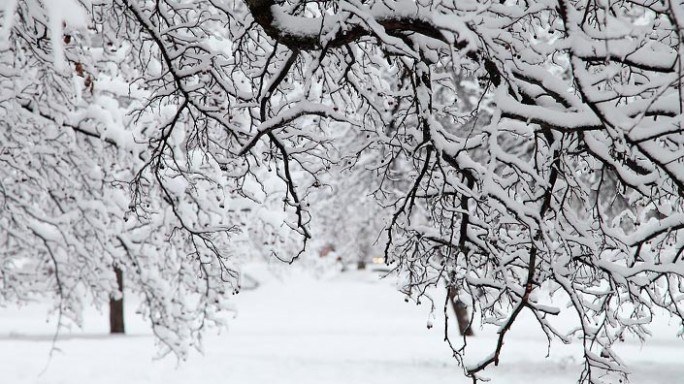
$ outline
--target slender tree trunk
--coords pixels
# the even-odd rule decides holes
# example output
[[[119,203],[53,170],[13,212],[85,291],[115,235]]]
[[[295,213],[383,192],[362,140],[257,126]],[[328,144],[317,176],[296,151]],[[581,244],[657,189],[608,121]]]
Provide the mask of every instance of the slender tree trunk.
[[[124,314],[124,304],[123,291],[124,287],[123,278],[123,271],[115,266],[114,270],[116,277],[118,288],[121,293],[120,299],[116,300],[112,297],[110,297],[109,307],[110,321],[110,334],[121,334],[125,333]]]
[[[459,329],[460,334],[466,336],[473,336],[474,334],[472,329],[470,326],[470,319],[469,319],[467,306],[464,302],[460,300],[458,296],[458,292],[457,288],[453,287],[447,288],[448,292],[448,296],[455,314],[456,319]]]

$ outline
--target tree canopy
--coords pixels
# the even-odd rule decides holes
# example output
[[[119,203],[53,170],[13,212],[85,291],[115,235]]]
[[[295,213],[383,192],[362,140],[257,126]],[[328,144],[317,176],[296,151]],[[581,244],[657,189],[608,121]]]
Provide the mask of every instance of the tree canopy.
[[[499,339],[488,358],[463,370],[476,381],[490,364],[497,364],[507,333],[522,311],[531,312],[550,339],[580,339],[584,346],[583,382],[601,382],[604,373],[621,374],[625,368],[610,347],[628,332],[644,337],[656,309],[683,320],[684,183],[682,113],[682,67],[684,7],[677,1],[471,0],[276,1],[272,0],[63,0],[52,2],[18,0],[5,5],[0,33],[1,195],[2,199],[0,271],[3,300],[19,300],[48,286],[57,291],[60,311],[75,318],[83,289],[97,298],[116,290],[111,265],[124,269],[147,299],[146,310],[162,342],[181,355],[219,310],[229,309],[224,293],[239,289],[234,256],[248,251],[291,261],[307,250],[310,239],[330,229],[316,228],[317,215],[332,214],[319,204],[324,189],[342,190],[341,205],[371,195],[378,207],[359,209],[357,219],[372,210],[374,227],[383,227],[385,261],[408,279],[404,292],[419,299],[428,287],[443,284],[456,289],[483,322],[499,328]],[[562,310],[576,313],[578,327],[569,333],[555,329],[552,318]],[[547,301],[547,292],[570,304],[562,309]],[[455,358],[462,359],[465,349],[454,348]]]

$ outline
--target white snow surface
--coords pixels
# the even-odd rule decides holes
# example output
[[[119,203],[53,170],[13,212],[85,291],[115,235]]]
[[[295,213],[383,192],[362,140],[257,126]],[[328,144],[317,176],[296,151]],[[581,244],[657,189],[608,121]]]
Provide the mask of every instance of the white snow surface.
[[[242,384],[279,383],[362,383],[367,384],[468,383],[443,340],[442,318],[434,319],[435,327],[428,331],[429,312],[425,305],[406,304],[389,279],[379,281],[374,273],[352,271],[319,279],[294,270],[276,278],[260,268],[253,274],[262,284],[255,290],[241,292],[234,300],[239,310],[226,332],[209,331],[204,338],[204,354],[195,353],[183,363],[172,357],[156,359],[154,341],[147,324],[134,314],[136,298],[127,297],[127,336],[107,336],[107,315],[92,308],[84,313],[84,328],[62,331],[53,351],[54,319],[46,322],[47,305],[38,303],[22,307],[0,308],[0,382],[9,384],[36,383],[50,384],[147,383],[183,384],[190,383],[238,383]],[[531,319],[522,317],[507,338],[500,366],[485,371],[494,383],[510,384],[515,383],[575,383],[581,370],[581,352],[578,341],[568,346],[554,343],[547,358],[544,338]],[[677,327],[660,320],[651,340],[644,345],[634,340],[627,340],[617,348],[632,371],[631,383],[684,383],[684,341],[676,338]],[[476,360],[488,354],[493,346],[495,335],[478,327],[476,337],[469,340],[472,349],[468,359]]]

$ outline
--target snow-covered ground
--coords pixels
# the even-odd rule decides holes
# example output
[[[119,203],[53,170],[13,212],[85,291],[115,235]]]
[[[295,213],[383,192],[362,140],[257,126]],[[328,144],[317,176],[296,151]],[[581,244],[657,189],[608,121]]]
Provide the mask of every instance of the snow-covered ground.
[[[206,333],[204,355],[194,354],[186,361],[179,364],[175,358],[154,359],[156,349],[150,332],[144,323],[133,314],[134,305],[127,305],[129,336],[111,337],[106,334],[107,315],[94,310],[87,311],[83,329],[64,332],[51,354],[54,322],[46,322],[46,306],[37,304],[20,308],[0,308],[0,383],[16,384],[27,383],[72,384],[124,383],[205,384],[327,383],[456,384],[469,382],[450,355],[450,350],[442,340],[443,329],[438,318],[433,329],[427,330],[428,308],[406,303],[390,282],[377,280],[372,273],[353,271],[322,279],[315,279],[306,274],[291,272],[280,278],[263,278],[259,289],[240,293],[235,299],[239,312],[227,331]],[[575,383],[581,370],[578,346],[554,344],[547,359],[545,339],[530,321],[515,326],[505,345],[501,365],[487,372],[496,384]],[[643,346],[635,341],[628,341],[619,348],[633,372],[631,382],[639,384],[662,383],[684,383],[684,341],[675,338],[676,326],[661,322],[651,341]],[[478,337],[471,339],[472,353],[469,358],[476,359],[487,354],[494,343],[493,333],[477,329]]]

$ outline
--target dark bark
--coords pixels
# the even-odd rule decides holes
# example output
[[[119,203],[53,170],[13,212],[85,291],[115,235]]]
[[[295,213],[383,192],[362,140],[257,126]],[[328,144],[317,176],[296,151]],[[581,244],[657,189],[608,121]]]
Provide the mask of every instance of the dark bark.
[[[274,0],[244,0],[256,23],[260,25],[269,37],[293,50],[300,50],[309,51],[340,47],[355,41],[365,36],[373,36],[373,32],[362,25],[356,25],[346,30],[342,29],[333,36],[327,39],[324,47],[321,41],[321,35],[330,36],[330,30],[324,29],[323,18],[308,18],[307,21],[311,23],[320,23],[322,30],[312,33],[301,31],[296,33],[285,28],[274,21],[274,9],[277,5]],[[448,41],[444,36],[441,30],[431,23],[419,17],[401,16],[390,13],[386,15],[378,17],[374,20],[390,35],[413,32],[444,42]],[[460,40],[453,43],[457,49],[463,49],[468,45],[468,41]],[[468,55],[476,56],[469,51]]]
[[[115,265],[114,270],[116,277],[118,289],[122,296],[117,300],[110,296],[109,308],[110,322],[110,334],[125,334],[124,311],[124,304],[123,291],[124,287],[123,278],[123,271]]]
[[[448,287],[448,297],[454,311],[460,334],[463,336],[473,336],[474,334],[472,329],[470,326],[470,319],[469,319],[467,306],[464,302],[459,299],[457,289],[453,287]]]

